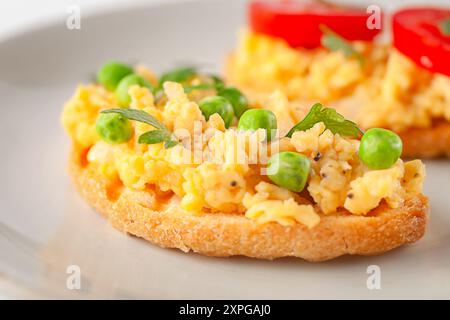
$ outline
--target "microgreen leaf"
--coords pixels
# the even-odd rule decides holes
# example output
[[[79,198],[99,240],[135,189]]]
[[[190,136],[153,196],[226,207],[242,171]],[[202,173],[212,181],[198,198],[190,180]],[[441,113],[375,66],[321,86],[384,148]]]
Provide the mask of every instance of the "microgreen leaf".
[[[225,87],[225,84],[222,78],[216,75],[212,75],[210,76],[214,83],[214,86],[218,89]]]
[[[342,51],[346,57],[354,57],[358,59],[362,63],[364,62],[364,58],[360,53],[355,50],[351,44],[345,39],[339,35],[334,32],[325,25],[320,25],[320,28],[323,33],[321,38],[321,42],[322,46],[332,51]]]
[[[109,109],[101,111],[101,113],[118,113],[130,120],[133,120],[149,124],[157,129],[164,130],[168,130],[163,123],[143,110],[124,108],[117,108],[113,109]]]
[[[166,140],[164,146],[167,149],[169,149],[173,147],[178,144],[178,141],[172,140]]]
[[[315,103],[311,108],[309,112],[303,120],[296,125],[287,133],[286,137],[292,137],[293,133],[297,131],[304,131],[313,127],[316,123],[323,122],[327,128],[334,134],[338,133],[342,136],[355,137],[360,137],[363,133],[361,129],[353,122],[344,118],[344,117],[331,108],[325,108],[319,103]]]
[[[439,24],[439,26],[441,33],[447,36],[450,36],[450,18],[446,18],[448,19],[442,20]]]
[[[178,144],[178,141],[172,139],[173,134],[163,123],[151,115],[144,111],[135,109],[115,108],[117,109],[110,109],[104,110],[100,113],[116,113],[120,114],[126,118],[132,120],[145,123],[152,126],[157,130],[153,130],[146,132],[139,136],[138,142],[145,144],[154,144],[164,142],[165,148],[170,148]]]
[[[185,67],[181,68],[178,68],[165,73],[160,77],[159,84],[161,88],[164,83],[164,82],[168,81],[181,83],[186,81],[190,78],[197,74],[197,70],[195,68],[191,67]]]
[[[154,144],[164,142],[169,139],[170,139],[170,135],[169,135],[165,132],[161,130],[154,130],[143,133],[139,137],[138,142],[142,144]]]
[[[156,101],[159,101],[162,97],[164,93],[163,88],[163,84],[168,81],[173,82],[181,83],[185,82],[198,73],[196,68],[192,67],[182,67],[180,68],[174,69],[163,74],[161,76],[159,80],[158,85],[153,91],[154,96]]]
[[[215,89],[216,87],[216,85],[214,84],[208,84],[204,83],[204,84],[193,85],[189,86],[184,86],[184,92],[186,93],[190,93],[195,90],[202,90]]]

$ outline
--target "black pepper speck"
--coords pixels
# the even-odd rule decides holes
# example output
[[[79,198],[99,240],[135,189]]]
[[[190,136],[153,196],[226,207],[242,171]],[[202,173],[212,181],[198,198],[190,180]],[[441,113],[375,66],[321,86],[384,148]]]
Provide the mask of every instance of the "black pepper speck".
[[[317,152],[316,156],[312,159],[317,162],[318,161],[321,159],[322,155],[320,152],[321,151]]]

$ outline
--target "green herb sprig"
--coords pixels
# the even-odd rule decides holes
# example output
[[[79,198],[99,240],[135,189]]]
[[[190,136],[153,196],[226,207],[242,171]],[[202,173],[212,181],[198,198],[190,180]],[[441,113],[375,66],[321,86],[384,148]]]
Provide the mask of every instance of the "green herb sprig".
[[[217,88],[215,84],[210,84],[205,83],[201,84],[188,86],[184,86],[184,92],[186,93],[190,93],[195,90],[204,90],[215,89]]]
[[[323,122],[328,130],[329,129],[333,134],[340,134],[341,136],[352,137],[359,137],[364,133],[355,123],[351,121],[346,119],[335,110],[331,108],[324,108],[322,104],[316,102],[311,108],[309,112],[303,120],[297,124],[287,133],[286,137],[292,137],[293,133],[297,131],[305,131],[313,127],[316,123]]]
[[[163,94],[163,84],[167,81],[181,83],[185,82],[199,73],[196,68],[192,67],[180,67],[182,68],[177,68],[162,74],[158,82],[158,84],[153,91],[153,93],[157,100],[159,100]]]
[[[225,86],[223,80],[219,77],[215,75],[210,75],[212,83],[203,83],[195,85],[185,85],[186,82],[193,77],[199,74],[197,68],[191,67],[182,67],[167,72],[162,75],[159,80],[158,85],[154,88],[153,92],[156,101],[159,101],[163,95],[163,84],[167,81],[176,82],[182,84],[184,88],[185,93],[190,93],[195,90],[207,90],[214,89],[218,90]]]
[[[225,87],[224,81],[218,76],[216,75],[209,75],[209,77],[212,81],[212,83],[203,83],[195,85],[185,86],[184,85],[184,89],[185,93],[190,93],[195,90],[208,90],[212,89],[219,90]]]
[[[154,144],[163,142],[166,149],[170,148],[180,143],[173,137],[173,133],[160,121],[148,113],[142,110],[132,109],[118,108],[102,110],[101,113],[116,113],[120,114],[126,118],[132,120],[148,124],[154,127],[156,129],[146,132],[139,136],[138,142],[144,144]]]
[[[331,51],[342,51],[346,57],[353,57],[357,59],[362,65],[364,62],[364,57],[362,54],[355,50],[353,46],[345,39],[333,31],[325,25],[320,25],[320,29],[323,33],[321,40],[321,45]]]
[[[450,36],[450,18],[440,21],[439,26],[439,28],[442,34],[446,36]]]
[[[184,67],[180,68],[174,69],[163,74],[161,76],[159,80],[159,85],[161,88],[165,81],[168,81],[181,83],[186,81],[190,78],[194,76],[198,73],[196,68],[192,67]]]

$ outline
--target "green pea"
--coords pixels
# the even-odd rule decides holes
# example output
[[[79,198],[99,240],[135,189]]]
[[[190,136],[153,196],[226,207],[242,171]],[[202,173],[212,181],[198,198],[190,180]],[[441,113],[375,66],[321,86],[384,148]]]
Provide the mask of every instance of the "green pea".
[[[282,152],[272,156],[268,162],[267,173],[270,180],[279,186],[295,192],[301,192],[304,188],[308,180],[310,169],[310,162],[308,158],[301,154],[293,152]]]
[[[126,76],[133,73],[133,69],[129,66],[125,64],[115,61],[109,61],[103,65],[97,73],[97,81],[111,91],[115,90],[119,82]]]
[[[359,150],[359,156],[362,162],[368,167],[376,170],[389,168],[397,162],[402,152],[402,142],[399,136],[393,132],[389,130],[378,128],[373,128],[366,131],[361,140]]]
[[[277,122],[275,114],[272,111],[263,109],[249,109],[242,114],[238,123],[238,130],[248,130],[255,131],[261,128],[266,130],[267,140],[268,142],[272,139],[274,132],[272,131],[277,129]]]
[[[231,104],[233,107],[235,115],[239,118],[248,108],[248,101],[246,97],[237,89],[233,87],[227,87],[225,88],[219,89],[218,94],[218,95],[223,97],[227,99]]]
[[[101,139],[109,143],[113,144],[117,144],[126,142],[130,140],[133,134],[133,130],[130,121],[126,118],[119,114],[115,113],[110,113],[104,114],[102,113],[97,120],[96,125],[96,130]]]
[[[128,107],[131,101],[131,97],[129,96],[128,91],[129,87],[133,85],[138,85],[140,86],[150,88],[148,89],[153,90],[153,88],[151,84],[141,76],[134,74],[130,74],[122,79],[119,83],[116,89],[115,93],[119,103],[122,107]]]
[[[234,116],[233,108],[229,101],[223,97],[217,96],[210,96],[205,98],[204,98],[199,102],[199,106],[207,121],[211,115],[217,113],[221,116],[227,129],[230,125]]]

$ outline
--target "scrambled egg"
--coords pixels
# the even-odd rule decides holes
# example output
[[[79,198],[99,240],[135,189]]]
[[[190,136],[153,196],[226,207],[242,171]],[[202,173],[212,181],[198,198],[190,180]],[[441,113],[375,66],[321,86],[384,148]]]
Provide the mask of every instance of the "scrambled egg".
[[[430,127],[434,119],[444,119],[450,122],[450,77],[439,74],[433,74],[417,66],[405,56],[389,46],[354,42],[355,49],[362,53],[366,60],[362,65],[356,58],[348,58],[340,51],[330,52],[322,48],[310,50],[300,48],[296,49],[292,48],[281,39],[274,38],[245,31],[241,33],[238,47],[229,59],[227,69],[227,80],[245,91],[253,100],[260,101],[260,93],[270,93],[277,89],[283,91],[292,102],[291,107],[292,112],[297,112],[300,118],[304,116],[304,108],[295,108],[296,105],[303,106],[319,101],[328,105],[366,128],[373,127],[388,127],[398,132],[411,127]]]
[[[130,107],[146,111],[158,119],[171,129],[182,143],[166,150],[162,143],[149,145],[138,143],[136,137],[153,128],[149,125],[133,121],[134,137],[127,143],[113,145],[101,141],[95,132],[95,123],[100,111],[119,106],[113,95],[99,85],[79,86],[74,96],[66,103],[62,117],[63,125],[73,140],[76,148],[86,151],[86,165],[92,167],[106,178],[119,180],[127,189],[144,191],[149,187],[164,194],[169,193],[179,200],[180,208],[188,214],[215,213],[242,214],[261,223],[275,222],[284,225],[303,224],[311,229],[321,221],[318,212],[329,215],[345,207],[351,214],[364,215],[384,201],[391,207],[399,207],[407,195],[420,193],[425,175],[423,164],[419,161],[404,162],[400,160],[390,169],[378,171],[369,170],[360,161],[357,154],[359,140],[345,138],[326,129],[324,123],[317,123],[311,130],[295,132],[291,138],[274,139],[269,143],[264,143],[264,131],[242,132],[233,127],[226,130],[221,116],[213,115],[206,122],[196,102],[190,100],[179,83],[166,82],[163,87],[168,99],[164,106],[155,106],[154,98],[147,88],[133,86],[128,90],[132,100]],[[307,191],[311,197],[304,197],[270,183],[267,177],[261,173],[270,154],[288,150],[300,153],[310,158],[311,169]],[[270,96],[271,103],[267,105],[278,117],[278,125],[283,135],[296,121],[295,116],[289,112],[290,105],[286,96],[279,90]],[[194,142],[187,139],[186,130],[190,133],[203,133],[203,141],[197,141],[203,151],[200,158],[186,150]],[[267,155],[258,148],[252,148],[249,141],[258,141],[266,145]],[[244,155],[244,164],[235,160],[238,153]]]

